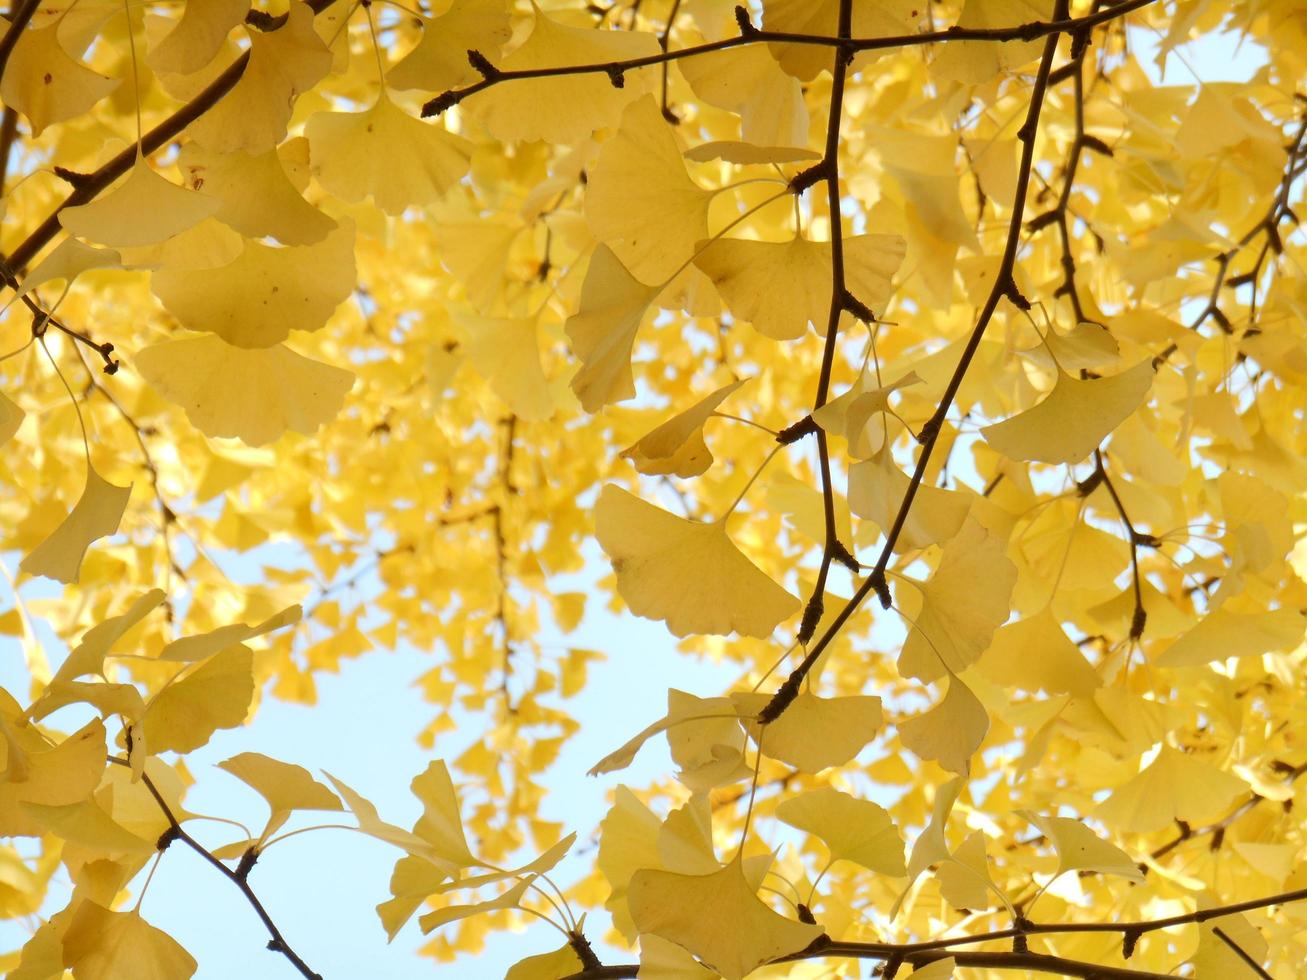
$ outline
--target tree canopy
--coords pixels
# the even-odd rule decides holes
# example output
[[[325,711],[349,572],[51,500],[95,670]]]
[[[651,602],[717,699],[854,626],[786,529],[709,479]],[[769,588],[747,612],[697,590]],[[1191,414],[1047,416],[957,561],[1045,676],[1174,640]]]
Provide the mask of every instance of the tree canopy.
[[[152,866],[189,847],[212,868],[195,889],[239,889],[266,927],[271,975],[333,976],[307,935],[284,935],[258,881],[283,835],[330,816],[395,847],[391,894],[376,896],[384,934],[420,929],[429,955],[475,976],[477,952],[532,916],[559,926],[556,949],[522,948],[511,979],[861,976],[871,960],[886,976],[1293,977],[1307,959],[1305,569],[1297,541],[1307,513],[1307,245],[1299,227],[1307,165],[1307,8],[1300,0],[752,0],[385,0],[14,0],[1,26],[0,545],[9,586],[0,621],[26,680],[0,699],[0,905],[6,918],[38,917],[29,941],[0,960],[13,980],[186,980],[198,963],[141,908]],[[281,760],[273,743],[200,771],[186,755],[241,726],[266,698],[313,703],[317,681],[366,650],[426,650],[427,768],[393,775],[423,807],[413,826],[397,826],[323,759],[317,773]],[[556,646],[607,596],[614,610],[663,622],[685,655],[729,663],[739,680],[724,691],[669,691],[663,718],[632,718],[591,773],[611,786],[612,807],[598,828],[545,819],[550,767],[587,718],[570,707],[596,661],[641,657],[639,649]],[[1261,59],[1246,84],[1159,79],[1158,64],[1212,33],[1236,33]],[[195,781],[240,780],[268,804],[263,828],[202,827],[185,798]],[[623,786],[621,771],[653,741],[667,744],[674,769],[648,785]],[[458,717],[481,727],[469,750],[442,753]],[[56,876],[73,883],[66,908],[49,900]]]

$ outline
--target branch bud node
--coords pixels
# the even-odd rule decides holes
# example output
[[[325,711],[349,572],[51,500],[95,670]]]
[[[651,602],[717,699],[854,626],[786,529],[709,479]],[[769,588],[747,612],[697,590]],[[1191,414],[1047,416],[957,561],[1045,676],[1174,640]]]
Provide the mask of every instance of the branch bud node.
[[[819,427],[810,414],[797,422],[783,429],[777,434],[776,441],[782,445],[791,445],[806,436],[817,432]]]
[[[752,23],[747,9],[742,5],[737,5],[734,9],[734,15],[741,37],[751,37],[759,34],[758,30]]]

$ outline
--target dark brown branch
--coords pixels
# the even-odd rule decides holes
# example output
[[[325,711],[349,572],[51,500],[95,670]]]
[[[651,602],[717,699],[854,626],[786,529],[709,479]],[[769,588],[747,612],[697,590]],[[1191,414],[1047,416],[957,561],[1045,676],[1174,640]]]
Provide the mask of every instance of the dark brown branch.
[[[1120,497],[1105,468],[1101,451],[1096,449],[1094,454],[1095,462],[1095,475],[1108,492],[1119,516],[1126,530],[1130,547],[1134,606],[1129,636],[1133,641],[1142,635],[1146,622],[1147,615],[1143,604],[1141,576],[1138,559],[1138,550],[1141,545],[1157,546],[1158,541],[1154,536],[1138,532],[1131,521]]]
[[[1110,8],[1079,18],[1064,17],[1048,21],[1037,21],[1006,28],[951,28],[913,34],[854,39],[758,30],[751,30],[738,36],[644,57],[590,64],[498,71],[493,78],[486,78],[460,89],[453,89],[438,95],[423,106],[422,115],[426,117],[440,114],[467,98],[500,83],[524,79],[573,75],[620,73],[761,42],[789,43],[833,47],[852,52],[912,47],[947,41],[979,41],[988,42],[1029,41],[1089,29],[1151,4],[1157,0],[1126,0]]]
[[[914,471],[879,556],[870,574],[758,716],[764,724],[778,717],[797,696],[801,683],[823,652],[870,593],[875,591],[884,606],[890,598],[885,571],[923,478],[943,423],[999,302],[1014,291],[1013,273],[1022,226],[1022,218],[1033,166],[1035,137],[1060,34],[1053,33],[1046,40],[1025,120],[1018,134],[1023,146],[1011,221],[1003,254],[994,284],[938,405],[919,436],[922,445]],[[1067,0],[1059,0],[1054,17],[1064,18],[1068,5]],[[1128,3],[1112,9],[1119,14],[1135,7]]]
[[[216,869],[240,890],[261,921],[271,937],[267,945],[270,950],[283,954],[307,980],[322,980],[321,975],[313,971],[289,945],[246,879],[230,868],[184,830],[148,774],[142,774],[141,781],[153,797],[170,825],[170,829],[160,841],[160,846],[165,847],[174,840],[180,840]],[[108,762],[122,766],[131,767],[128,760],[109,757]]]

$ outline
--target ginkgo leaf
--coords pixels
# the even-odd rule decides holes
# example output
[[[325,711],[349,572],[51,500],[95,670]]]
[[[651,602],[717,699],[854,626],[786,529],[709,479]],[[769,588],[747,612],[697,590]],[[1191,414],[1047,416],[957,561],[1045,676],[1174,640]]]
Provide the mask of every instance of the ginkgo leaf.
[[[683,152],[684,158],[695,162],[709,162],[717,160],[739,165],[762,164],[775,164],[816,160],[821,158],[819,153],[803,147],[757,145],[747,142],[726,140],[701,143]]]
[[[1267,963],[1270,947],[1263,933],[1243,915],[1236,914],[1205,919],[1199,926],[1198,949],[1190,961],[1196,980],[1254,980],[1265,976],[1265,969],[1257,970],[1248,964],[1249,959],[1259,966]],[[1218,928],[1226,938],[1217,935]]]
[[[442,894],[456,889],[477,888],[511,878],[519,878],[524,876],[545,874],[552,870],[567,854],[576,841],[576,833],[571,833],[530,862],[517,868],[488,872],[460,878],[453,878],[439,883],[426,894],[431,895]]]
[[[561,947],[554,951],[530,956],[513,964],[505,975],[504,980],[557,980],[583,970],[584,966],[576,952],[566,940]]]
[[[263,842],[297,810],[319,810],[338,811],[343,809],[341,802],[329,789],[314,779],[308,771],[299,766],[283,762],[258,753],[244,752],[216,764],[251,787],[267,801],[271,812],[267,823],[259,838],[259,843]]]
[[[528,421],[541,421],[549,418],[554,410],[553,398],[540,359],[539,316],[516,318],[493,318],[459,314],[455,320],[465,331],[467,352],[477,372],[487,379],[495,392],[510,408],[514,415]]]
[[[64,48],[58,38],[58,22],[47,26],[19,31],[0,77],[0,101],[24,115],[30,123],[33,137],[39,136],[48,126],[81,116],[118,86],[119,80],[105,77],[74,58]],[[12,30],[6,21],[6,30]]]
[[[519,906],[523,896],[533,880],[533,876],[520,880],[496,898],[466,905],[452,905],[429,912],[420,917],[419,924],[424,934],[428,934],[443,925],[479,914],[515,908]]]
[[[887,811],[875,803],[850,796],[831,787],[820,788],[785,800],[776,808],[777,819],[820,838],[830,851],[832,860],[849,860],[870,870],[895,877],[906,875],[903,841]]]
[[[915,841],[908,860],[907,871],[909,878],[914,880],[931,866],[947,858],[949,854],[945,833],[946,824],[959,795],[966,782],[966,777],[959,776],[936,789],[929,822]],[[896,914],[907,892],[906,888],[890,913],[892,919]]]
[[[360,832],[400,848],[415,857],[421,858],[440,869],[447,877],[455,875],[459,869],[459,865],[443,856],[433,844],[416,834],[383,821],[372,803],[329,773],[324,773],[357,821]]]
[[[860,459],[867,459],[881,449],[886,435],[876,416],[890,412],[889,399],[892,394],[902,388],[922,383],[922,379],[913,371],[887,385],[879,388],[870,372],[864,372],[850,389],[813,412],[813,420],[827,432],[840,435],[848,442],[850,455]]]
[[[54,280],[66,280],[69,284],[81,273],[95,269],[116,267],[122,265],[122,256],[114,249],[101,249],[86,245],[75,238],[67,237],[25,276],[10,302],[19,300],[41,285]]]
[[[946,543],[938,566],[929,581],[911,586],[922,593],[922,601],[898,661],[900,674],[927,682],[960,672],[977,660],[989,644],[995,630],[1007,620],[1010,610],[1009,601],[1018,570],[1006,556],[1003,542],[973,520],[966,521],[959,532]]]
[[[415,777],[411,783],[412,792],[423,804],[423,814],[412,829],[415,834],[430,843],[445,860],[459,867],[467,867],[477,862],[466,843],[457,797],[447,768],[443,760],[433,760],[424,772]]]
[[[710,875],[689,875],[651,869],[638,870],[631,879],[627,898],[633,920],[640,932],[661,936],[687,949],[726,980],[739,980],[762,964],[806,947],[822,933],[819,926],[797,922],[779,915],[757,897],[755,889],[747,883],[738,853],[733,861]]]
[[[614,86],[605,72],[539,78],[528,86],[497,86],[466,100],[467,108],[497,140],[545,140],[552,143],[574,143],[590,136],[594,130],[615,126],[624,106],[647,90],[649,71],[626,72],[621,89]],[[602,31],[566,26],[532,3],[533,22],[529,37],[495,66],[504,71],[597,64],[655,55],[660,51],[655,35],[636,31]]]
[[[798,610],[799,602],[754,565],[727,537],[724,522],[701,524],[679,518],[609,484],[603,488],[595,508],[596,532],[600,545],[613,561],[619,592],[634,614],[665,621],[673,635],[684,636],[692,633],[725,635],[734,631],[746,636],[768,637],[778,624]]]
[[[603,905],[612,914],[614,927],[630,941],[634,942],[637,934],[626,900],[628,885],[634,873],[641,868],[657,866],[661,860],[658,845],[662,821],[627,788],[619,784],[614,793],[614,802],[601,822],[597,866],[609,886],[610,892]]]
[[[236,437],[253,446],[269,443],[288,430],[310,434],[336,416],[355,379],[351,372],[304,357],[281,344],[260,350],[232,346],[216,336],[204,336],[156,344],[137,352],[136,365],[143,378],[164,395],[182,406],[191,422],[209,437]]]
[[[972,84],[988,82],[1003,72],[1014,69],[1038,57],[1043,46],[1042,40],[1024,42],[1014,41],[996,44],[979,41],[964,41],[943,45],[932,66],[942,77]],[[1049,20],[1054,7],[1051,0],[967,0],[957,22],[959,27],[977,29],[1009,28],[1016,25]]]
[[[0,392],[0,447],[8,442],[18,431],[27,413],[7,396]]]
[[[315,30],[313,8],[300,0],[290,0],[286,22],[269,31],[249,29],[249,60],[239,79],[230,91],[188,128],[189,135],[207,149],[218,152],[241,151],[258,155],[271,149],[283,140],[298,96],[318,83],[332,68],[332,54]]]
[[[745,378],[721,387],[686,410],[677,414],[645,435],[636,443],[619,454],[623,458],[630,459],[638,471],[647,475],[670,474],[688,478],[702,474],[711,466],[713,458],[703,438],[703,427],[724,401],[749,379]]]
[[[959,847],[937,868],[936,873],[942,897],[958,911],[975,911],[991,907],[990,891],[993,884],[988,868],[984,833],[977,831],[969,835]]]
[[[598,412],[604,405],[634,397],[635,389],[631,368],[631,358],[637,332],[648,308],[659,291],[658,287],[645,286],[631,275],[607,246],[599,246],[591,258],[582,289],[578,311],[566,321],[565,330],[576,356],[582,360],[582,367],[572,379],[571,386],[586,412]]]
[[[70,843],[107,856],[134,855],[148,855],[156,850],[156,842],[139,837],[120,825],[93,798],[66,805],[23,804],[24,811],[43,828],[46,833],[55,835]]]
[[[219,205],[213,216],[247,238],[273,237],[283,245],[309,245],[320,241],[338,226],[336,222],[305,199],[288,176],[281,153],[276,148],[254,156],[237,150],[223,154],[208,151],[193,141],[185,145],[179,154],[178,166],[189,186],[208,197],[217,198]]]
[[[1160,654],[1154,661],[1160,667],[1178,667],[1199,665],[1226,658],[1252,656],[1297,647],[1307,629],[1307,621],[1298,611],[1291,609],[1276,609],[1261,613],[1236,613],[1223,607],[1210,612]]]
[[[155,244],[183,232],[218,211],[219,202],[172,183],[157,173],[142,156],[136,162],[123,183],[88,204],[66,208],[59,212],[59,220],[65,230],[82,238],[117,248]]]
[[[646,980],[716,980],[717,974],[701,965],[687,950],[672,942],[652,934],[640,935],[640,962],[638,975]]]
[[[1124,851],[1101,838],[1080,821],[1063,817],[1041,815],[1030,811],[1018,811],[1022,816],[1040,829],[1055,849],[1059,859],[1057,875],[1082,870],[1123,876],[1136,881],[1144,881],[1144,876],[1137,864]]]
[[[43,828],[24,807],[28,804],[55,806],[72,805],[86,800],[97,787],[106,764],[105,727],[99,719],[95,719],[53,747],[37,733],[35,728],[11,730],[6,722],[0,725],[6,750],[6,768],[0,781],[0,834],[7,836],[38,836],[44,832]]]
[[[1053,390],[1035,407],[997,423],[983,427],[981,432],[992,447],[1012,459],[1056,463],[1076,463],[1088,456],[1106,437],[1144,402],[1152,383],[1154,369],[1151,360],[1145,360],[1126,371],[1107,378],[1082,381],[1059,370]]]
[[[1095,815],[1108,824],[1123,831],[1151,833],[1180,820],[1199,825],[1223,815],[1237,796],[1248,791],[1248,785],[1232,774],[1163,744],[1157,756],[1147,768],[1116,789],[1097,809]]]
[[[764,755],[784,762],[803,772],[815,773],[829,767],[842,765],[849,761],[876,736],[883,719],[880,698],[869,696],[822,698],[807,690],[801,692],[780,717],[762,728],[752,721],[770,699],[768,694],[733,694],[732,699],[740,710],[755,741],[761,740],[761,749]]]
[[[68,584],[78,581],[82,561],[89,546],[97,539],[117,533],[119,524],[131,494],[131,485],[120,487],[105,481],[88,462],[86,485],[76,505],[60,525],[39,545],[19,563],[20,570],[34,576],[40,575]]]
[[[1079,649],[1070,641],[1050,610],[1046,609],[1037,615],[1000,627],[994,635],[993,641],[976,666],[986,676],[999,683],[1025,690],[1089,696],[1102,684],[1098,674]]]
[[[391,942],[417,910],[441,885],[449,881],[449,873],[421,857],[405,855],[396,862],[390,878],[390,887],[392,898],[377,905],[376,910]]]
[[[184,753],[207,743],[216,730],[237,727],[245,721],[254,692],[253,655],[248,647],[236,645],[228,647],[166,687],[149,702],[143,722],[146,743],[151,753],[169,750]]]
[[[964,774],[969,773],[971,756],[978,750],[989,728],[988,714],[975,694],[957,676],[949,680],[947,694],[937,705],[922,715],[906,720],[899,725],[899,737],[904,746],[925,760],[936,761],[948,771]]]
[[[409,207],[432,203],[464,176],[468,168],[472,147],[466,140],[444,130],[438,121],[425,123],[400,109],[382,89],[372,107],[359,113],[323,112],[312,116],[304,129],[311,146],[314,169],[323,187],[344,201],[359,201],[370,196],[381,210],[396,216]]]
[[[76,703],[88,704],[97,710],[104,719],[119,714],[132,723],[138,721],[144,714],[145,704],[138,689],[134,685],[99,682],[83,682],[52,679],[41,696],[28,710],[28,717],[34,721],[39,721],[62,707]]]
[[[137,911],[115,912],[86,899],[79,904],[63,937],[64,962],[79,980],[185,980],[194,975],[198,963],[170,935],[146,922]]]
[[[178,74],[188,74],[200,70],[218,54],[232,29],[242,22],[250,7],[250,0],[201,0],[183,5],[181,18],[169,33],[146,54],[146,61],[154,71]]]
[[[874,522],[885,534],[893,526],[911,481],[894,459],[890,446],[886,445],[867,459],[849,466],[848,502],[852,512]],[[958,534],[970,511],[971,499],[967,493],[940,488],[923,481],[918,487],[896,543],[897,550],[909,551],[948,541]]]
[[[912,973],[908,976],[908,980],[953,980],[956,963],[955,957],[950,956],[944,956],[940,959],[924,964],[914,966]]]
[[[444,13],[422,22],[422,34],[417,45],[386,73],[386,82],[396,90],[415,89],[438,93],[476,80],[479,76],[469,61],[467,52],[474,49],[492,60],[497,60],[500,48],[510,39],[512,33],[507,6],[504,0],[455,0]]]
[[[763,25],[766,30],[782,33],[833,36],[838,32],[840,0],[768,0],[764,7]],[[879,0],[875,3],[852,5],[851,36],[862,38],[910,35],[916,32],[918,23],[926,13],[924,7],[915,0]],[[811,81],[820,71],[832,69],[831,51],[807,43],[771,42],[769,46],[783,69],[804,81]],[[862,54],[854,62],[855,67],[878,55],[876,51]]]
[[[165,644],[158,654],[159,660],[179,662],[193,662],[205,659],[232,646],[299,622],[302,615],[302,608],[297,604],[285,608],[257,625],[239,623],[226,626],[201,634],[183,637]]]
[[[790,241],[777,243],[737,239],[717,239],[697,254],[694,262],[714,283],[734,315],[752,324],[762,334],[776,340],[796,339],[805,333],[809,322],[824,335],[831,306],[831,243],[812,241],[797,234]],[[873,310],[883,312],[892,292],[892,277],[903,260],[905,240],[896,235],[860,235],[844,239],[845,284],[853,296]]]
[[[740,114],[742,145],[759,147],[801,145],[806,141],[809,117],[800,82],[782,70],[768,49],[759,45],[750,45],[683,61],[679,67],[695,94],[705,101]],[[731,162],[788,162],[796,158],[774,161],[760,160],[756,158]]]
[[[626,768],[649,739],[678,726],[684,726],[689,730],[678,735],[677,747],[683,755],[677,761],[684,765],[703,760],[710,753],[711,747],[724,741],[736,741],[739,730],[734,708],[730,701],[722,698],[704,700],[669,687],[667,714],[642,730],[617,749],[607,755],[588,771],[587,775],[594,776]],[[706,727],[691,724],[700,720],[717,722]]]
[[[314,331],[323,326],[339,304],[349,296],[355,282],[354,227],[345,221],[335,230],[316,244],[275,248],[247,238],[242,253],[230,264],[198,274],[190,270],[159,270],[152,275],[151,288],[163,304],[188,329],[213,332],[230,344],[245,348],[267,348],[286,340],[292,329]]]
[[[652,96],[644,96],[624,110],[618,132],[602,146],[598,159],[588,174],[585,199],[586,220],[597,238],[609,247],[628,271],[639,281],[653,285],[668,281],[693,254],[696,244],[708,235],[707,215],[714,193],[700,187],[689,177],[676,143]]]

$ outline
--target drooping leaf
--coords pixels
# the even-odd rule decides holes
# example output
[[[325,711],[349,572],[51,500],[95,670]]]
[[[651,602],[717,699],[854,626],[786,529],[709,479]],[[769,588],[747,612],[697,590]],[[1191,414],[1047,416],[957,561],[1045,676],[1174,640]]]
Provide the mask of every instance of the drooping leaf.
[[[87,550],[96,539],[117,533],[121,519],[131,494],[131,485],[120,487],[105,481],[88,461],[87,468],[87,482],[80,498],[67,517],[49,536],[19,563],[20,570],[31,575],[40,575],[68,584],[78,581],[81,566]]]

